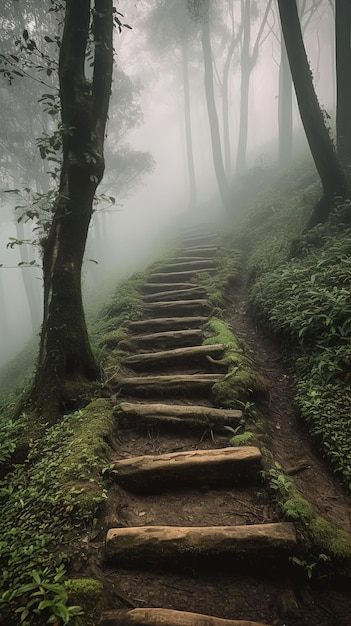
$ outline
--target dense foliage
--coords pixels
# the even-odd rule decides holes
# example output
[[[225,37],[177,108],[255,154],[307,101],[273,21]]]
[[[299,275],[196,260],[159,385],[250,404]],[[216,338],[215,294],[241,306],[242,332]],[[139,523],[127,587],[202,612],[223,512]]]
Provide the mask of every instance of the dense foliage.
[[[251,259],[252,281],[250,301],[253,312],[262,327],[275,336],[284,350],[296,376],[296,402],[302,418],[325,455],[346,484],[351,488],[351,392],[350,388],[351,338],[351,307],[349,282],[351,263],[351,207],[348,202],[337,206],[326,223],[303,233],[305,210],[303,204],[303,193],[296,191],[290,200],[282,198],[277,215],[273,213],[256,229],[257,242]],[[294,221],[293,240],[290,227],[292,219]],[[283,237],[279,231],[283,227]]]

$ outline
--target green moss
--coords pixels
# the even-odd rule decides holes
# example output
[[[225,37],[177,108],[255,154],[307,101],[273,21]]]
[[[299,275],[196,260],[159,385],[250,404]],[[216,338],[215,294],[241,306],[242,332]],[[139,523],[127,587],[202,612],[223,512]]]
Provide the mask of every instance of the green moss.
[[[221,382],[215,384],[212,388],[213,396],[217,406],[228,408],[242,408],[243,404],[253,395],[257,393],[265,393],[266,386],[262,378],[254,372],[248,359],[241,348],[237,339],[225,321],[218,318],[213,318],[206,324],[205,328],[210,335],[205,339],[204,344],[221,343],[225,346],[224,359],[228,366],[228,371]]]
[[[230,445],[234,447],[236,447],[244,445],[248,442],[254,437],[253,433],[249,431],[245,431],[244,433],[233,436],[230,440]]]
[[[295,489],[292,487],[289,488],[288,497],[281,501],[281,507],[286,517],[291,520],[309,523],[313,516],[313,508],[311,504]]]
[[[82,607],[84,613],[83,622],[84,624],[97,623],[93,616],[97,617],[102,601],[103,586],[101,582],[95,579],[87,578],[82,578],[78,579],[68,579],[69,601],[73,605]]]
[[[201,285],[205,288],[207,299],[213,307],[221,309],[225,307],[225,300],[226,292],[238,281],[242,265],[242,253],[238,250],[233,250],[231,243],[226,247],[222,248],[216,259],[217,267],[214,273],[199,273],[194,280],[195,284]]]
[[[294,484],[292,479],[284,474],[279,464],[275,463],[264,475],[270,488],[274,494],[277,503],[287,519],[300,524],[303,534],[310,544],[310,551],[318,555],[322,553],[329,557],[347,560],[351,559],[351,536],[328,521],[317,514],[312,504],[298,492]]]
[[[351,539],[349,534],[337,528],[331,524],[325,519],[319,516],[315,516],[310,522],[310,530],[313,542],[323,552],[334,557],[342,559],[351,559]]]
[[[114,427],[113,407],[109,399],[95,399],[85,409],[75,412],[69,419],[73,434],[69,446],[63,451],[59,468],[60,479],[64,490],[67,495],[68,504],[73,515],[86,519],[92,519],[96,510],[106,496],[103,474],[108,465],[108,460],[111,450],[109,443]]]

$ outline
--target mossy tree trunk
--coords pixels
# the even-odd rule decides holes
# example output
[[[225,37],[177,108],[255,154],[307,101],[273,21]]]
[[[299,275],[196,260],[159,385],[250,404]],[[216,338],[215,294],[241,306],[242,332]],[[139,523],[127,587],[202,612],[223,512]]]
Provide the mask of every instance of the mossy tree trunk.
[[[82,301],[81,284],[81,269],[95,192],[104,172],[104,139],[111,87],[113,59],[113,11],[112,0],[95,0],[91,25],[91,0],[66,0],[65,19],[59,61],[59,73],[61,108],[63,131],[63,158],[59,194],[50,230],[44,245],[43,265],[44,281],[44,314],[38,363],[35,377],[30,393],[30,402],[42,412],[44,421],[51,421],[76,399],[82,385],[99,377],[99,368],[94,358],[89,342]],[[85,66],[91,26],[94,38],[93,46],[94,60],[92,81],[88,81],[85,74]]]
[[[308,225],[311,227],[327,218],[331,209],[333,199],[337,197],[345,198],[348,192],[346,178],[338,158],[314,89],[312,76],[305,49],[295,0],[278,0],[281,24],[294,85],[301,118],[309,145],[323,188],[323,198],[316,206]]]

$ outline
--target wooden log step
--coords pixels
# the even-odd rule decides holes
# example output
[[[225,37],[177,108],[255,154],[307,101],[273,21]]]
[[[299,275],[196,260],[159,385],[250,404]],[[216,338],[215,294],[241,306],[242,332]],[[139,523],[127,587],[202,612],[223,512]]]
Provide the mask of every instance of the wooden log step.
[[[162,266],[162,272],[169,272],[193,270],[212,268],[216,267],[216,263],[211,259],[188,261],[182,262],[177,259],[172,262]]]
[[[174,262],[185,263],[185,262],[200,261],[204,261],[208,260],[210,264],[213,263],[213,255],[210,254],[208,257],[204,254],[203,256],[197,255],[189,255],[177,254],[174,258]]]
[[[215,237],[213,233],[208,233],[204,234],[199,234],[195,235],[191,234],[188,236],[184,236],[182,237],[182,241],[187,245],[199,246],[201,245],[208,244],[212,239],[212,242],[215,238]]]
[[[223,354],[225,347],[223,344],[213,344],[211,345],[202,345],[192,346],[148,353],[134,354],[123,359],[122,363],[129,368],[137,370],[142,370],[145,368],[160,367],[178,365],[181,363],[197,363],[201,362],[205,364],[209,365],[207,357],[220,358]]]
[[[214,246],[201,246],[183,245],[181,249],[183,254],[184,253],[185,253],[190,256],[194,256],[203,257],[201,256],[205,255],[208,257],[215,257],[218,251],[218,248]]]
[[[148,424],[161,424],[171,426],[177,426],[195,428],[203,428],[224,430],[225,425],[238,424],[243,416],[241,410],[218,409],[211,407],[199,405],[181,405],[158,403],[139,403],[121,402],[116,406],[115,415],[123,423],[123,419],[134,420],[138,423]]]
[[[151,347],[156,348],[162,348],[169,349],[175,347],[187,347],[201,344],[203,337],[203,331],[200,329],[189,329],[187,330],[183,330],[167,331],[140,335],[136,335],[131,338],[132,343],[140,347],[145,348]]]
[[[149,294],[162,291],[173,291],[177,289],[184,290],[190,290],[197,286],[193,283],[185,282],[176,283],[172,282],[170,283],[146,283],[141,287],[141,291],[145,294]]]
[[[171,397],[175,394],[182,396],[205,392],[209,393],[213,385],[221,380],[222,376],[218,374],[189,374],[187,375],[170,375],[130,377],[117,377],[113,380],[118,386],[119,391],[126,393],[144,396],[149,394],[158,393],[161,395]]]
[[[212,307],[206,299],[194,299],[190,300],[184,300],[164,301],[152,303],[146,303],[143,311],[148,312],[153,316],[163,314],[167,316],[177,314],[182,315],[187,314],[201,315],[205,314],[209,315],[212,310]]]
[[[184,316],[180,317],[153,318],[135,321],[130,323],[129,326],[130,331],[142,332],[147,331],[155,331],[184,330],[188,330],[192,328],[197,328],[206,323],[209,318],[204,316]]]
[[[191,270],[175,272],[160,272],[154,273],[149,275],[150,282],[180,282],[184,281],[189,280],[195,276],[200,273],[213,273],[216,271],[216,267],[209,267],[195,270]]]
[[[216,564],[221,567],[229,561],[232,568],[236,560],[243,569],[246,561],[253,562],[253,571],[258,565],[258,561],[263,559],[266,564],[281,557],[293,552],[297,544],[296,531],[291,522],[251,525],[199,527],[157,526],[151,526],[120,528],[112,528],[107,532],[106,541],[106,558],[120,566],[128,565],[132,566],[153,567],[157,564],[169,566],[173,569],[198,562],[207,566]]]
[[[212,486],[237,485],[243,486],[257,480],[261,468],[261,454],[258,448],[251,446],[207,450],[192,450],[165,454],[140,456],[119,460],[114,463],[114,468],[117,472],[115,477],[116,483],[129,490],[144,493],[158,492],[164,489],[171,488],[196,487],[200,485]]]
[[[254,621],[225,619],[203,614],[160,608],[148,608],[121,609],[103,612],[101,617],[100,626],[269,626],[269,625]]]
[[[202,287],[192,287],[188,289],[180,289],[161,291],[146,295],[143,296],[143,300],[146,302],[152,302],[176,300],[191,300],[204,298],[206,295],[206,290]]]

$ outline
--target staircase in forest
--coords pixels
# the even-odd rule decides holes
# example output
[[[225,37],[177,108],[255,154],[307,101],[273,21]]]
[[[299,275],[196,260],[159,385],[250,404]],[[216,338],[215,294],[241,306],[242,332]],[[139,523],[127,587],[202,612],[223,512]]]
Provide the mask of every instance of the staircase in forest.
[[[296,553],[297,539],[294,524],[280,521],[275,510],[267,508],[267,495],[261,479],[261,451],[255,446],[229,447],[224,425],[236,426],[243,417],[240,411],[213,407],[211,388],[227,374],[221,362],[225,346],[221,344],[203,345],[206,323],[212,312],[204,288],[195,281],[202,272],[216,273],[216,238],[202,226],[184,232],[174,259],[149,276],[143,287],[144,319],[130,324],[131,345],[136,348],[123,362],[123,373],[115,377],[116,413],[120,430],[120,444],[115,462],[115,514],[111,517],[105,545],[105,564],[119,588],[132,594],[137,606],[119,606],[102,614],[102,626],[177,626],[256,626],[277,623],[273,605],[278,602],[282,582],[289,567],[289,557]]]

